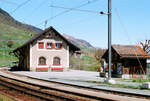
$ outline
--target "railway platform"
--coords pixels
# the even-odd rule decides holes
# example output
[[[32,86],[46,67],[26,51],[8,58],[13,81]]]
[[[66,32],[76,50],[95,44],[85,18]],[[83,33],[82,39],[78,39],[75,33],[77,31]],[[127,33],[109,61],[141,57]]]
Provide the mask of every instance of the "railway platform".
[[[139,95],[138,94],[146,96],[149,96],[150,98],[150,90],[143,90],[127,88],[116,87],[110,86],[104,84],[98,83],[100,82],[104,82],[105,78],[101,78],[99,77],[99,73],[97,72],[82,71],[76,70],[71,70],[67,72],[21,72],[23,71],[19,72],[15,72],[13,73],[24,75],[31,77],[40,79],[50,81],[60,82],[70,84],[82,86],[96,89],[102,89],[106,90],[108,89],[112,91],[122,92],[127,93],[135,94]],[[135,86],[135,87],[143,84],[131,82],[120,81],[116,81],[117,84],[123,84],[128,86],[132,85],[130,86]]]

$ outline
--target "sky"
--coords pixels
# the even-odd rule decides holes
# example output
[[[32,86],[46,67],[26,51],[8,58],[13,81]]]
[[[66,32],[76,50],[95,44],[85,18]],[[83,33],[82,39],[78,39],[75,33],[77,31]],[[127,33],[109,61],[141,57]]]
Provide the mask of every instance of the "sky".
[[[99,14],[100,10],[107,13],[108,0],[0,0],[0,8],[1,8],[6,11],[12,16],[19,21],[28,24],[35,26],[42,29],[45,29],[45,27],[53,26],[56,30],[62,34],[66,34],[70,35],[79,39],[82,39],[87,41],[91,44],[96,47],[105,48],[107,48],[108,40],[108,19],[107,15],[103,15]],[[131,45],[135,45],[139,43],[137,42],[143,41],[147,39],[150,39],[150,12],[150,8],[149,3],[150,5],[150,0],[112,0],[112,44]],[[57,8],[59,7],[70,8],[75,8],[67,10],[69,9]],[[76,9],[80,9],[80,11],[74,10]],[[45,26],[45,21],[47,21],[47,23]],[[58,6],[56,7],[51,7],[53,6]]]

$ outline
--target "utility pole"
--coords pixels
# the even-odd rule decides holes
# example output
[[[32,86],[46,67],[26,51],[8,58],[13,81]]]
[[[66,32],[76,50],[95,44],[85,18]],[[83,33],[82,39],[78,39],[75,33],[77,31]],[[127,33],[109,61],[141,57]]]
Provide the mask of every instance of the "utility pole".
[[[111,4],[112,6],[111,1],[112,0],[108,0],[108,11],[109,12],[105,13],[102,11],[101,10],[100,14],[107,15],[108,15],[108,80],[107,78],[108,82],[113,82],[114,84],[114,80],[111,80],[111,70],[112,58],[111,45],[111,25],[112,13],[112,9]]]
[[[111,64],[112,59],[111,46],[111,18],[112,14],[111,9],[112,11],[111,4],[111,0],[108,0],[108,66],[109,70],[108,77],[109,81],[111,78],[111,65],[112,63]]]
[[[45,20],[44,29],[46,29],[47,23],[49,21]]]

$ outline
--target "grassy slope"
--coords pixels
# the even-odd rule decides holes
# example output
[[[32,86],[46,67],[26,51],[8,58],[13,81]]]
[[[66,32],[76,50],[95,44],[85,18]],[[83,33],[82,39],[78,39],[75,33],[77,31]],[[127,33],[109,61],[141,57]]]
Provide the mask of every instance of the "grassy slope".
[[[6,96],[2,94],[0,94],[0,101],[17,101],[13,99],[8,97],[9,96]]]
[[[9,51],[10,52],[14,49],[21,45],[31,38],[31,35],[34,35],[36,33],[35,30],[29,29],[28,26],[21,23],[12,18],[8,13],[1,9],[0,10],[0,67],[4,66],[8,66],[12,65],[12,61],[16,61],[17,59],[17,58],[11,55],[9,55]],[[97,67],[101,66],[100,65],[92,55],[88,55],[94,52],[94,50],[92,49],[88,49],[85,47],[81,45],[76,45],[78,46],[82,49],[83,53],[84,56],[80,59],[72,57],[71,58],[71,65],[74,65],[73,69],[80,69],[96,71]],[[18,41],[13,41],[13,43],[12,47],[8,47],[8,41],[1,41],[4,40],[16,40]],[[80,65],[80,66],[78,65],[79,63]]]
[[[12,61],[16,61],[18,59],[11,55],[9,55],[9,51],[10,52],[17,47],[21,45],[25,42],[30,39],[31,36],[30,35],[35,33],[31,32],[28,32],[21,29],[16,28],[12,26],[6,24],[2,24],[1,22],[0,27],[0,40],[19,40],[17,41],[13,41],[13,46],[11,48],[7,46],[8,42],[9,41],[0,41],[0,66],[8,66],[12,65]],[[71,62],[73,70],[74,69],[86,70],[93,71],[97,71],[97,69],[100,65],[100,63],[93,57],[87,54],[87,52],[91,52],[91,48],[90,50],[84,48],[84,50],[82,47],[83,53],[83,57],[81,58],[77,58],[71,57]]]
[[[8,66],[12,65],[12,61],[16,61],[18,59],[14,57],[15,56],[9,55],[9,51],[10,52],[17,47],[21,45],[25,42],[31,38],[31,34],[35,34],[35,33],[30,31],[24,30],[20,28],[17,28],[7,24],[1,23],[0,24],[0,40],[19,40],[17,41],[13,41],[13,46],[11,48],[7,46],[8,42],[9,41],[0,41],[0,66]],[[72,68],[75,69],[85,70],[96,71],[97,69],[100,65],[98,61],[93,57],[87,54],[88,52],[90,53],[94,51],[92,49],[88,49],[84,47],[81,46],[83,52],[83,56],[80,60],[80,58],[77,58],[71,57],[71,64],[74,65]]]
[[[0,66],[6,66],[11,65],[11,62],[16,60],[17,59],[13,56],[10,56],[9,53],[10,52],[17,47],[21,45],[31,37],[31,34],[35,34],[35,33],[30,31],[30,32],[26,30],[20,29],[22,28],[17,28],[10,25],[4,23],[0,23]],[[2,41],[5,40],[20,40],[18,41],[13,41],[13,43],[12,47],[8,47],[8,41]]]
[[[83,56],[81,58],[77,57],[78,58],[72,57],[70,57],[71,68],[70,66],[70,68],[78,70],[82,70],[93,71],[97,71],[98,67],[102,66],[101,65],[100,62],[99,62],[94,58],[90,56],[86,55],[88,54],[83,54]]]
[[[71,56],[70,59],[71,68],[73,69],[82,70],[93,71],[97,71],[97,70],[101,65],[99,61],[95,59],[97,58],[94,57],[95,49],[93,48],[86,48],[81,46],[80,48],[82,49],[82,56],[81,57],[77,57]]]
[[[15,57],[11,55],[9,55],[9,51],[10,52],[17,47],[21,45],[30,38],[31,34],[35,34],[36,33],[32,30],[31,29],[29,30],[28,26],[17,21],[13,18],[6,12],[0,8],[0,67],[5,66],[11,65],[12,60],[13,61],[16,61],[16,57]],[[15,41],[12,41],[12,45],[13,46],[9,47],[8,46],[9,41],[7,40],[15,40]],[[16,41],[16,40],[20,40],[18,41]]]

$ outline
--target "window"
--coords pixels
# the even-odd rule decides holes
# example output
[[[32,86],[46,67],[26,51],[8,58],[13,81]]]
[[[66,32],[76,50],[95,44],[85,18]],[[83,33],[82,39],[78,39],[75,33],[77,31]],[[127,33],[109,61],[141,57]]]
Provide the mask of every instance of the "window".
[[[53,61],[53,65],[60,65],[60,58],[58,57],[54,57]]]
[[[52,48],[52,43],[47,43],[47,48]]]
[[[62,43],[56,43],[56,48],[58,49],[62,48]]]
[[[40,57],[39,60],[39,65],[46,65],[46,58],[42,57]]]
[[[39,42],[38,44],[38,48],[41,49],[45,48],[44,47],[44,43],[43,42]]]

